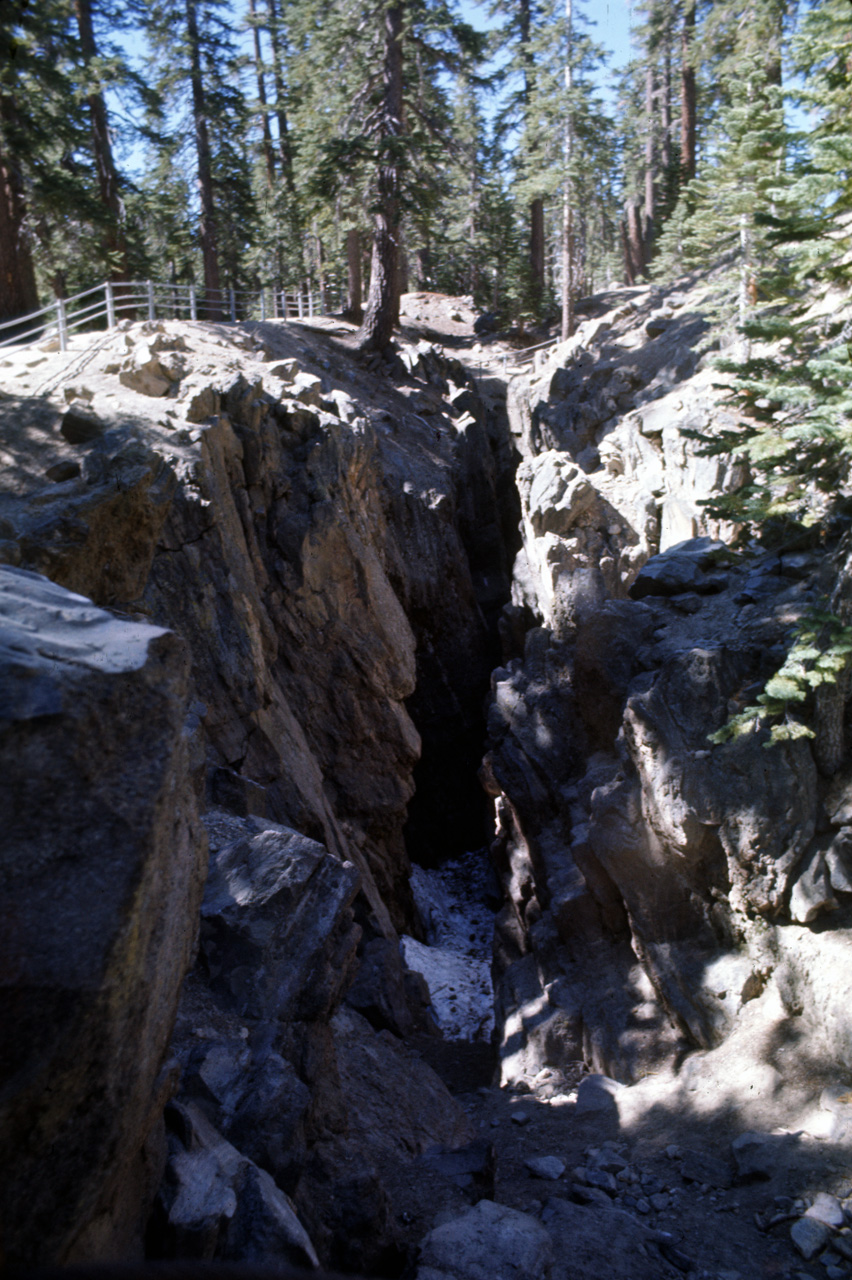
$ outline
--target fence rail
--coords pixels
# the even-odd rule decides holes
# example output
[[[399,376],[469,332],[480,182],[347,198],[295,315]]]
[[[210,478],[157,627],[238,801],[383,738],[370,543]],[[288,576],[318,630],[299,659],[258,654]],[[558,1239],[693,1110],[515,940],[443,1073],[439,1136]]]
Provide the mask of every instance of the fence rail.
[[[120,282],[107,281],[68,298],[58,298],[47,306],[28,314],[0,324],[0,347],[35,344],[46,337],[57,337],[60,350],[67,350],[70,336],[74,332],[91,329],[115,328],[120,318],[161,318],[227,321],[303,318],[326,313],[324,294],[308,287],[298,290],[281,290],[271,287],[250,291],[229,289],[210,291],[196,286],[147,280]]]
[[[0,348],[33,345],[48,337],[58,339],[60,351],[67,350],[72,332],[113,330],[122,318],[155,320],[159,318],[222,321],[310,318],[317,314],[325,314],[327,296],[308,287],[297,290],[280,290],[271,286],[258,291],[228,290],[207,291],[194,285],[147,281],[104,282],[65,299],[58,298],[47,306],[31,313],[0,324]],[[498,368],[504,376],[539,362],[545,349],[554,346],[555,339],[528,348],[479,358],[479,377]]]

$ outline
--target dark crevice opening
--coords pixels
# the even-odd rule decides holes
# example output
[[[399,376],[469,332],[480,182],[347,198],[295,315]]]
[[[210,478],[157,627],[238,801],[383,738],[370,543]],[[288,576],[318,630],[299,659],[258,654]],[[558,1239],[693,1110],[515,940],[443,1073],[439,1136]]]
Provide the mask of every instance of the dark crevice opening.
[[[468,607],[476,616],[461,620],[458,635],[435,633],[433,618],[411,619],[418,640],[416,689],[405,705],[422,739],[422,753],[413,775],[415,794],[409,804],[404,836],[410,860],[423,867],[435,868],[463,853],[489,845],[493,837],[493,803],[482,788],[478,776],[484,754],[491,673],[503,660],[500,623],[504,608],[510,603],[513,564],[522,544],[520,496],[515,485],[515,471],[521,457],[509,442],[508,423],[504,423],[503,440],[496,446],[497,433],[490,433],[496,463],[500,445],[503,464],[497,468],[490,509],[461,513],[459,529],[468,560],[475,598]],[[479,632],[476,644],[471,643],[471,632]]]

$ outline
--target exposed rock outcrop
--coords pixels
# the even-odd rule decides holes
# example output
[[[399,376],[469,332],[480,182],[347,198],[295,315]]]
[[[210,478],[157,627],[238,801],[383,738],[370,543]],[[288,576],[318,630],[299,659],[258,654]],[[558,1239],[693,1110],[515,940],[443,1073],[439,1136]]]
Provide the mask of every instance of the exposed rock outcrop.
[[[504,419],[487,410],[461,364],[425,342],[400,352],[393,386],[380,370],[365,373],[323,336],[274,324],[244,328],[159,322],[126,327],[100,340],[77,364],[57,359],[30,397],[2,402],[5,469],[0,487],[0,558],[12,578],[69,599],[92,633],[117,614],[108,643],[142,655],[130,675],[106,676],[102,651],[85,644],[67,663],[68,698],[38,668],[25,682],[17,666],[3,688],[13,825],[10,902],[33,877],[19,850],[45,842],[44,878],[71,877],[69,912],[50,919],[47,879],[35,879],[7,968],[17,982],[19,932],[44,930],[48,969],[75,930],[90,879],[104,894],[90,964],[81,948],[85,1000],[50,994],[62,1026],[49,1032],[50,1010],[33,1006],[32,1050],[23,1064],[15,1052],[5,1102],[17,1152],[45,1104],[48,1074],[56,1104],[7,1185],[14,1202],[2,1246],[13,1261],[115,1256],[139,1248],[144,1217],[166,1159],[161,1111],[181,1076],[179,1100],[170,1108],[168,1165],[147,1240],[148,1253],[254,1260],[277,1256],[370,1270],[395,1248],[396,1231],[381,1170],[389,1155],[408,1161],[430,1146],[463,1144],[471,1137],[467,1119],[430,1068],[400,1048],[394,1036],[431,1024],[423,981],[404,973],[397,929],[418,935],[403,829],[419,759],[423,812],[444,794],[443,834],[475,791],[483,697],[493,663],[496,616],[508,595],[511,563],[500,505],[515,463]],[[30,1195],[46,1151],[76,1104],[87,1117],[67,1159]],[[75,619],[48,605],[47,650],[59,662]],[[196,935],[199,955],[185,987],[172,1046],[176,1064],[154,1092]],[[212,870],[200,905],[205,837],[195,811],[198,797],[207,810]],[[480,797],[456,838],[483,837]],[[360,968],[352,1003],[368,1016],[339,1009]],[[122,805],[136,824],[120,858],[125,820]],[[55,759],[55,794],[39,794]],[[140,1010],[142,982],[152,986],[150,1009]],[[427,853],[431,830],[414,824]],[[101,861],[122,883],[104,883]]]
[[[627,1080],[695,1048],[711,1049],[735,1031],[747,1004],[765,998],[769,1026],[778,996],[795,1024],[778,1041],[805,1034],[847,1068],[849,1020],[832,1004],[825,975],[836,950],[848,958],[850,914],[844,796],[843,682],[814,707],[814,741],[799,738],[766,749],[766,729],[714,746],[708,737],[751,702],[782,663],[796,622],[822,600],[846,617],[847,551],[734,555],[725,546],[734,530],[707,520],[700,500],[743,482],[745,470],[734,458],[702,456],[700,443],[732,424],[718,374],[699,360],[704,323],[695,309],[701,291],[664,298],[666,324],[657,324],[659,298],[639,292],[629,305],[586,321],[543,370],[510,384],[510,419],[524,456],[519,472],[524,537],[504,636],[515,637],[521,616],[540,622],[492,679],[491,746],[483,776],[498,805],[497,855],[508,897],[498,935],[504,1080],[530,1079],[541,1068],[578,1060]],[[797,927],[817,920],[835,925],[829,942]]]
[[[140,1245],[147,1209],[162,1173],[164,1155],[163,1107],[177,1086],[177,1070],[164,1062],[181,986],[194,949],[206,864],[206,840],[199,820],[193,774],[193,742],[186,720],[190,666],[185,643],[164,628],[122,620],[33,573],[0,565],[0,821],[4,837],[0,885],[0,994],[3,1016],[0,1080],[0,1146],[4,1152],[0,1215],[4,1260],[18,1264],[132,1254]]]

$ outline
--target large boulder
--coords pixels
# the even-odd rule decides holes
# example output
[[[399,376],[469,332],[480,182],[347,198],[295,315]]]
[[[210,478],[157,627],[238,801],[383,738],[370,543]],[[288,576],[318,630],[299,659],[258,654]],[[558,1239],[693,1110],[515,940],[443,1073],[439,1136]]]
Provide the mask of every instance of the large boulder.
[[[193,951],[206,862],[206,838],[198,820],[184,727],[188,697],[188,656],[183,642],[163,628],[123,621],[34,573],[0,566],[0,919],[0,983],[4,1013],[0,1060],[0,1146],[4,1152],[0,1211],[6,1262],[20,1265],[131,1254],[140,1247],[141,1231],[159,1176],[163,1154],[162,1109],[176,1081],[164,1062],[181,984]]]
[[[551,1237],[546,1229],[530,1215],[489,1200],[482,1200],[464,1215],[437,1226],[421,1242],[417,1280],[514,1280],[521,1276],[528,1280],[543,1280],[549,1274],[552,1251]]]

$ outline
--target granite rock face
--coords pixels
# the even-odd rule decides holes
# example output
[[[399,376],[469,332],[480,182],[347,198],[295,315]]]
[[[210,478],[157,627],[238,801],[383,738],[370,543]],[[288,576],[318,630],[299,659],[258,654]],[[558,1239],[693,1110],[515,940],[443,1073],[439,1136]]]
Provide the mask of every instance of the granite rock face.
[[[123,327],[100,338],[87,355],[85,386],[61,358],[0,406],[5,460],[0,486],[0,571],[15,584],[16,640],[3,690],[8,889],[6,963],[21,1035],[7,1043],[3,1104],[14,1173],[4,1182],[11,1206],[1,1245],[10,1259],[30,1262],[127,1256],[135,1250],[165,1167],[145,1245],[150,1255],[256,1260],[278,1255],[369,1271],[396,1245],[382,1169],[388,1155],[411,1160],[427,1146],[469,1141],[468,1121],[431,1069],[402,1051],[395,1036],[429,1021],[428,994],[404,972],[397,929],[418,933],[404,832],[417,769],[420,811],[406,837],[427,860],[438,834],[466,849],[482,842],[481,719],[500,607],[508,597],[517,513],[509,500],[515,457],[501,407],[485,403],[461,364],[427,342],[402,350],[393,378],[361,369],[325,336],[274,324],[238,328],[158,322]],[[354,1000],[376,1023],[339,1009],[352,984]],[[60,949],[86,932],[66,974]],[[207,845],[199,804],[209,833],[210,875],[201,903]],[[162,1109],[175,1090],[166,1150]],[[159,1076],[174,1023],[171,1066]],[[66,1139],[75,1107],[85,1121]],[[407,1095],[414,1074],[419,1106]]]
[[[849,618],[849,548],[737,556],[727,548],[734,530],[707,519],[700,499],[740,484],[747,476],[735,458],[701,456],[699,440],[731,425],[715,371],[702,363],[704,325],[697,307],[712,285],[706,283],[669,301],[665,326],[643,323],[661,299],[638,290],[626,306],[596,313],[533,376],[516,379],[509,387],[510,422],[524,457],[519,469],[523,538],[506,626],[508,662],[493,673],[488,755],[481,775],[497,806],[496,855],[507,897],[497,933],[503,1080],[531,1079],[539,1068],[583,1059],[594,1069],[627,1081],[694,1048],[710,1049],[732,1035],[754,1001],[765,1001],[768,1028],[782,1003],[793,1020],[782,1037],[814,1036],[832,1058],[847,1066],[849,1020],[830,994],[852,940],[847,845],[848,736],[844,728],[845,682],[814,700],[813,737],[766,748],[766,729],[714,746],[708,737],[754,700],[785,658],[796,622],[821,601]],[[533,621],[521,640],[513,622]]]
[[[198,816],[186,722],[190,667],[185,643],[165,628],[121,620],[36,574],[3,566],[0,572],[0,808],[3,834],[0,878],[3,1029],[0,1072],[3,1250],[7,1262],[28,1265],[40,1260],[114,1256],[138,1248],[146,1212],[161,1173],[164,1156],[163,1107],[176,1084],[176,1072],[164,1064],[183,978],[192,957],[206,867],[206,837]]]
[[[503,414],[488,411],[461,365],[428,345],[411,349],[413,372],[400,390],[356,370],[318,334],[310,347],[280,324],[214,332],[204,327],[153,321],[111,334],[88,365],[85,405],[105,426],[99,436],[71,442],[61,433],[61,409],[42,394],[6,406],[2,426],[15,462],[0,482],[1,559],[33,569],[105,606],[136,612],[177,631],[191,647],[195,696],[213,784],[236,773],[253,810],[303,833],[358,866],[369,903],[386,934],[413,923],[403,833],[416,770],[422,821],[412,827],[428,831],[438,796],[463,848],[475,846],[483,805],[474,777],[481,753],[481,705],[494,659],[488,625],[509,595],[514,515],[507,518],[515,459]],[[446,395],[428,424],[413,408],[414,398],[438,378]],[[60,484],[46,478],[48,469],[73,466],[78,472]],[[62,373],[45,386],[61,398]],[[428,832],[417,856],[430,854]]]

